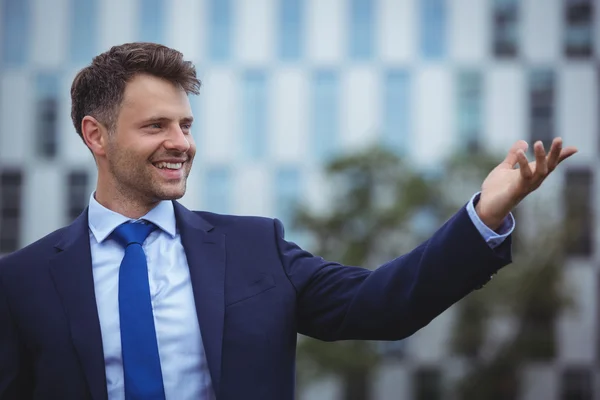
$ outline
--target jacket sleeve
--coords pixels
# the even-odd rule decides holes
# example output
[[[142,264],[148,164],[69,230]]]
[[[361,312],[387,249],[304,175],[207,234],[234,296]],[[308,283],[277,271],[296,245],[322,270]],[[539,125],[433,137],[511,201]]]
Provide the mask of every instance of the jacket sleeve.
[[[18,335],[18,332],[11,315],[8,299],[2,280],[2,276],[0,273],[0,400],[24,400],[32,397],[33,382],[30,369],[27,364],[24,349]]]
[[[482,287],[501,268],[511,262],[511,237],[494,249],[490,248],[474,225],[464,206],[429,239],[410,252],[386,263],[373,271],[357,267],[345,266],[316,257],[283,238],[283,227],[279,221],[275,220],[275,234],[281,262],[284,270],[297,292],[297,321],[299,333],[326,341],[354,339],[365,340],[400,340],[412,334],[426,325],[452,305],[474,290]]]

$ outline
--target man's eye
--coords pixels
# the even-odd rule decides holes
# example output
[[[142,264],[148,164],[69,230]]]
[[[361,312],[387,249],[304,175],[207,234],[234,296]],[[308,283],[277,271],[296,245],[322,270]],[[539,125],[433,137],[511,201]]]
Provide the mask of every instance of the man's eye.
[[[153,123],[155,124],[151,124],[150,127],[156,129],[161,129],[162,127],[160,123]]]

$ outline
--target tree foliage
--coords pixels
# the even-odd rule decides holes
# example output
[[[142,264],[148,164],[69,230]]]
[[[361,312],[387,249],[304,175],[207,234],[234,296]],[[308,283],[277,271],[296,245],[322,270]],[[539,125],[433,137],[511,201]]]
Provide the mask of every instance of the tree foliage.
[[[380,148],[370,148],[361,153],[337,159],[327,167],[326,172],[332,190],[331,209],[323,214],[302,207],[297,213],[296,228],[310,233],[316,244],[312,251],[327,259],[338,261],[346,265],[374,268],[379,264],[408,250],[427,237],[428,232],[417,233],[414,227],[416,218],[425,212],[431,214],[441,209],[441,200],[438,186],[431,183],[423,174],[419,174],[395,155]],[[363,400],[368,398],[371,371],[378,365],[379,354],[374,343],[365,341],[347,341],[327,343],[304,337],[299,342],[298,355],[299,370],[304,373],[300,378],[308,379],[334,373],[344,381],[345,400]]]

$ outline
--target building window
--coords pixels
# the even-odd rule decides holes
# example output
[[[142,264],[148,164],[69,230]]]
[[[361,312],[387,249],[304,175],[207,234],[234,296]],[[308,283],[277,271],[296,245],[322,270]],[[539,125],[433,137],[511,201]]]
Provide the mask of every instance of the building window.
[[[88,173],[84,171],[73,171],[68,176],[68,197],[67,202],[68,206],[67,211],[67,217],[69,222],[75,220],[83,211],[87,206],[90,194],[88,193],[89,177]]]
[[[316,157],[320,159],[326,159],[332,156],[335,151],[339,133],[339,79],[337,73],[330,71],[317,71],[314,76],[313,81],[312,121],[313,147]]]
[[[37,145],[37,153],[44,158],[53,158],[57,155],[58,141],[58,90],[58,77],[53,74],[39,74],[36,79],[36,95],[37,117],[36,141]]]
[[[28,56],[30,37],[30,0],[2,0],[0,4],[2,7],[0,14],[0,18],[1,61],[4,66],[23,66],[28,60]]]
[[[301,4],[301,0],[280,0],[280,9],[279,28],[280,32],[279,39],[279,55],[282,60],[290,61],[300,59],[302,52],[302,23],[303,17]]]
[[[459,142],[465,144],[468,149],[475,150],[479,147],[483,128],[483,99],[482,76],[480,72],[476,71],[463,71],[458,74],[457,85],[457,120],[458,124],[457,128],[458,132]]]
[[[140,35],[141,41],[157,43],[162,43],[164,36],[164,24],[165,6],[163,0],[140,0],[139,19],[140,29]]]
[[[600,365],[600,272],[598,272],[596,276],[596,365]],[[595,268],[600,271],[598,267]]]
[[[266,140],[267,130],[267,79],[265,73],[258,71],[251,71],[244,74],[243,89],[243,151],[247,159],[255,161],[259,160],[265,155],[267,146]]]
[[[4,171],[0,173],[0,254],[13,252],[18,250],[21,233],[21,213],[22,195],[23,177],[21,171]]]
[[[405,153],[408,149],[411,121],[410,117],[411,113],[411,97],[410,74],[404,70],[388,71],[385,77],[384,90],[384,120],[383,139],[385,146],[393,150],[398,153]]]
[[[446,1],[444,0],[419,0],[420,10],[420,40],[422,56],[427,59],[439,59],[445,56],[446,50]]]
[[[548,150],[555,135],[555,76],[553,71],[549,70],[536,70],[531,72],[529,79],[530,101],[529,107],[530,115],[530,142],[533,143],[539,140],[542,141],[546,149]]]
[[[350,19],[349,30],[350,57],[355,60],[363,60],[371,58],[373,55],[374,31],[374,17],[373,2],[370,0],[350,0]]]
[[[566,248],[569,255],[576,256],[590,256],[592,251],[593,222],[592,213],[592,192],[593,178],[591,169],[570,169],[566,171],[566,178],[564,194],[564,200],[566,207],[566,213],[565,217],[567,244]]]
[[[600,365],[600,272],[597,273],[596,282],[596,321],[596,365]],[[600,271],[600,268],[597,267],[597,270]]]
[[[493,0],[493,51],[496,56],[501,57],[512,57],[517,56],[518,52],[519,34],[519,0]]]
[[[286,167],[278,170],[275,177],[275,185],[274,190],[275,196],[276,218],[279,218],[285,225],[292,226],[294,221],[294,218],[301,192],[301,175],[298,168],[292,167]]]
[[[200,139],[201,131],[201,123],[198,121],[202,121],[202,116],[203,112],[202,107],[202,98],[200,96],[192,94],[188,96],[193,117],[196,122],[192,125],[191,133],[195,143],[199,143]]]
[[[407,339],[397,341],[385,341],[377,342],[377,346],[376,350],[379,355],[384,358],[388,360],[400,360],[404,359],[406,355],[407,343]]]
[[[439,369],[433,368],[419,368],[414,374],[414,388],[413,399],[418,400],[442,400],[442,375]]]
[[[220,166],[214,166],[206,169],[203,196],[204,208],[211,212],[227,214],[227,213],[231,213],[232,181],[231,172],[228,167]]]
[[[594,398],[593,393],[593,380],[591,371],[589,368],[579,367],[572,367],[564,370],[562,374],[561,396],[561,400],[591,400]]]
[[[589,0],[566,0],[564,16],[565,20],[564,38],[565,54],[569,57],[589,57],[592,55],[594,31],[593,23],[594,17],[594,10],[593,3]]]
[[[86,64],[90,63],[97,51],[96,45],[97,41],[98,20],[97,15],[98,12],[96,0],[77,0],[71,2],[71,18],[70,20],[71,32],[69,36],[70,44],[70,53],[72,62],[80,64]]]
[[[231,0],[209,0],[210,11],[209,26],[209,52],[210,58],[214,61],[227,61],[231,56],[231,43],[232,39],[231,18]]]

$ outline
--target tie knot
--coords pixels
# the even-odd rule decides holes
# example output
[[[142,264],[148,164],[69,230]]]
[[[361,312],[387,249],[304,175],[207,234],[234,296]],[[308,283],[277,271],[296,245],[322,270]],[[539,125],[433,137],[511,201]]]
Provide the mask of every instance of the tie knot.
[[[114,240],[118,242],[121,246],[126,247],[131,244],[136,243],[142,245],[151,232],[155,230],[156,226],[151,223],[124,223],[116,228],[111,235]]]

